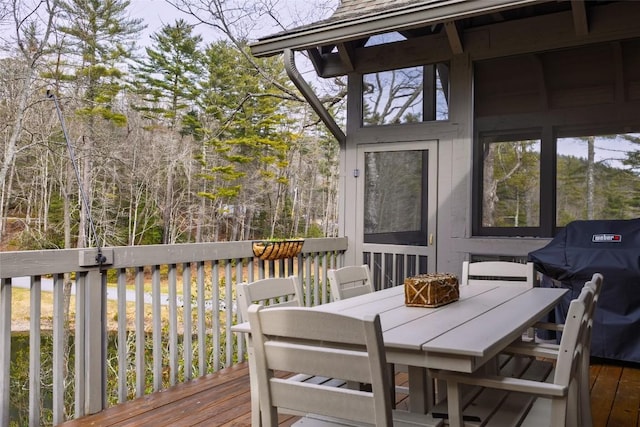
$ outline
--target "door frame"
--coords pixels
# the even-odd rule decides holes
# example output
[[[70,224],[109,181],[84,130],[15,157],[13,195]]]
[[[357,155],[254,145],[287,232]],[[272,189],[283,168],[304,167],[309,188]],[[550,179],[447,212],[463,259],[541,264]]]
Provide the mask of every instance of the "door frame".
[[[406,256],[416,256],[415,272],[423,273],[436,271],[437,243],[438,181],[438,157],[439,140],[435,139],[413,141],[368,144],[358,144],[356,151],[357,170],[360,176],[356,183],[356,232],[355,236],[357,257],[361,260],[365,260],[365,254],[370,253],[388,254],[394,257],[401,256],[405,257],[405,271],[407,271]],[[364,243],[364,200],[365,168],[364,161],[365,153],[372,152],[416,151],[428,150],[427,203],[427,241],[424,246],[369,243]],[[418,271],[418,258],[427,258],[427,271]],[[400,283],[392,283],[389,285],[397,285]]]

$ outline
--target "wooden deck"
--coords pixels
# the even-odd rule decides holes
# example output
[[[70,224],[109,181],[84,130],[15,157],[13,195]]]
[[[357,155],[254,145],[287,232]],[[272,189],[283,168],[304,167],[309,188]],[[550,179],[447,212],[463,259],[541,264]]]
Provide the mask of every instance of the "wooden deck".
[[[241,364],[145,397],[106,409],[100,413],[63,423],[63,427],[94,426],[169,426],[173,427],[192,426],[250,426],[250,407],[249,376],[247,364]],[[591,368],[591,390],[594,427],[640,427],[640,365],[631,366],[593,361]],[[297,418],[282,416],[279,425],[286,426],[292,424]],[[398,408],[406,407],[408,399],[405,395],[398,395]],[[400,383],[406,380],[405,374],[398,374]]]

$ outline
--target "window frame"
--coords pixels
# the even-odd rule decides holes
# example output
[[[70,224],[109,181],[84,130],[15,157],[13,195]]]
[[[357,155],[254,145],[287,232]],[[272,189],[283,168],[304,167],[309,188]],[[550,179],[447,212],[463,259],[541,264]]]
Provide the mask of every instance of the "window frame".
[[[484,188],[483,183],[484,162],[483,153],[484,138],[488,135],[514,135],[522,132],[522,130],[508,129],[498,131],[482,132],[477,130],[474,135],[472,183],[472,225],[473,235],[485,237],[540,237],[547,238],[555,236],[564,227],[556,225],[557,175],[557,142],[559,138],[578,137],[589,135],[599,136],[610,134],[624,134],[640,132],[640,120],[633,124],[628,122],[610,123],[599,125],[577,125],[555,126],[548,125],[540,128],[540,175],[539,226],[533,227],[487,227],[482,225]]]

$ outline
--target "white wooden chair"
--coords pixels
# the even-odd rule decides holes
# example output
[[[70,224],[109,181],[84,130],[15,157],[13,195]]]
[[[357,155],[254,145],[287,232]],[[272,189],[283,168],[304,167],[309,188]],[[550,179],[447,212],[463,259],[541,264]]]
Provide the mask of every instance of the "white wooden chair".
[[[522,263],[502,261],[492,261],[474,262],[464,261],[462,274],[461,285],[470,285],[478,283],[482,283],[488,280],[501,285],[518,285],[526,287],[531,287],[535,286],[535,269],[533,263]]]
[[[374,287],[371,278],[370,271],[368,265],[362,265],[358,266],[347,266],[337,269],[330,269],[327,273],[329,279],[331,292],[334,301],[340,300],[360,295],[367,293],[374,292]]]
[[[362,319],[300,307],[266,309],[253,304],[248,310],[255,352],[257,375],[263,426],[270,427],[278,425],[278,413],[281,409],[309,414],[294,424],[303,426],[358,425],[390,426],[395,425],[412,425],[417,422],[439,424],[442,420],[435,420],[429,416],[414,414],[404,411],[393,411],[379,316]],[[373,390],[367,391],[305,383],[283,378],[282,373],[317,375],[371,384]]]
[[[296,307],[302,305],[303,297],[302,287],[295,276],[284,278],[267,278],[248,283],[241,283],[237,285],[237,297],[242,321],[249,321],[248,308],[253,304],[258,303],[266,308],[283,307]],[[252,426],[259,426],[260,420],[259,399],[257,385],[255,381],[255,363],[254,348],[250,335],[247,339],[247,350],[249,357],[249,362],[251,389]],[[306,382],[319,382],[334,386],[343,386],[345,382],[324,377],[314,377],[307,375],[300,375],[293,378],[297,381]]]
[[[272,307],[281,306],[298,306],[302,305],[303,297],[303,291],[301,285],[295,276],[291,276],[286,278],[268,278],[262,279],[249,283],[239,283],[237,286],[237,298],[241,316],[243,321],[248,321],[248,308],[251,304],[258,303]]]
[[[487,416],[482,421],[491,425],[507,426],[511,425],[526,426],[583,427],[580,401],[582,397],[580,390],[582,369],[585,362],[584,354],[590,338],[590,308],[595,292],[595,285],[585,285],[579,297],[571,302],[554,369],[549,376],[541,381],[529,379],[526,371],[521,378],[496,375],[465,374],[442,371],[432,371],[433,376],[447,382],[448,415],[450,422],[461,423],[465,409],[483,413]],[[474,393],[471,399],[462,399],[461,390],[463,385],[467,385],[483,387],[482,391]]]
[[[590,383],[589,370],[591,347],[591,331],[593,327],[593,320],[595,311],[604,280],[601,274],[597,273],[592,276],[592,279],[584,285],[592,287],[594,293],[591,302],[587,308],[589,319],[587,327],[589,329],[586,335],[586,341],[584,345],[583,358],[581,366],[580,379],[580,401],[581,423],[583,427],[590,427],[593,425],[590,401],[589,385]],[[506,349],[505,353],[557,360],[560,349],[560,345],[551,343],[515,342]],[[537,323],[536,328],[548,329],[561,332],[565,329],[565,324],[545,323]]]
[[[347,266],[337,269],[330,269],[327,273],[329,279],[331,292],[334,301],[346,299],[375,291],[371,277],[369,266],[365,264],[356,266]],[[390,377],[392,381],[395,379],[395,373],[401,371],[407,372],[407,367],[390,364],[389,369]],[[408,394],[408,388],[401,386],[395,386],[393,390],[396,393]]]

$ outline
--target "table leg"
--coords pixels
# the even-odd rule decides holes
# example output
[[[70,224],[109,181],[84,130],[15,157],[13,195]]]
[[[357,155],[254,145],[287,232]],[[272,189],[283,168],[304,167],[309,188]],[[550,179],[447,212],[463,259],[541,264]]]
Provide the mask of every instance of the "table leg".
[[[459,383],[455,382],[448,381],[447,384],[448,413],[449,427],[463,427],[463,421],[461,399],[461,388]]]
[[[410,412],[425,414],[429,412],[433,404],[433,382],[428,379],[426,368],[413,366],[408,366],[410,405]]]

